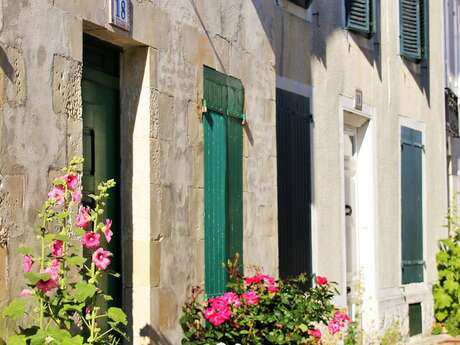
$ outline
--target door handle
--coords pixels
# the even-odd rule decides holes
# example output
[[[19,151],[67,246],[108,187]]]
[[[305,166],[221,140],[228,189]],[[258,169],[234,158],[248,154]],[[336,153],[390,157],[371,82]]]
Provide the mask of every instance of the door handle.
[[[348,216],[352,216],[353,211],[351,206],[349,205],[345,205],[345,215]]]

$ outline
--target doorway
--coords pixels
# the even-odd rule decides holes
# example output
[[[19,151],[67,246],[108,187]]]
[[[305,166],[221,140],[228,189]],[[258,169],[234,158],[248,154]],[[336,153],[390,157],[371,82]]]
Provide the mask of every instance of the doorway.
[[[119,143],[120,139],[119,92],[120,49],[90,36],[85,35],[83,42],[83,68],[82,91],[83,113],[83,156],[84,160],[82,181],[83,187],[83,203],[91,207],[94,205],[88,194],[97,194],[97,187],[100,182],[113,178],[117,183],[116,187],[110,190],[110,196],[106,204],[106,209],[101,219],[112,219],[113,238],[107,246],[108,250],[113,253],[109,269],[121,273],[121,243],[120,220],[120,164]],[[109,306],[121,306],[121,279],[110,275],[103,284],[106,291],[114,298]]]

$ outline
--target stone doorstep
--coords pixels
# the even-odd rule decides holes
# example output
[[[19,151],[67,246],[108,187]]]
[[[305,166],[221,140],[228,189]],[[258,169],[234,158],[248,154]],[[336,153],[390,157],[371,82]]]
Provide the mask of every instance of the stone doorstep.
[[[416,340],[409,341],[408,344],[413,345],[449,345],[460,344],[460,339],[458,338],[452,338],[451,336],[445,335],[438,335],[434,336],[430,336],[416,339]]]

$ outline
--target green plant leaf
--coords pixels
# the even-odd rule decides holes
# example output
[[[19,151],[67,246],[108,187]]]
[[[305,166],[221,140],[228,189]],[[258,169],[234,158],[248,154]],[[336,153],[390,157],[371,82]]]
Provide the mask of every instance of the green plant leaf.
[[[32,255],[33,252],[32,248],[28,247],[20,247],[17,249],[17,253],[25,255]]]
[[[67,262],[72,265],[79,266],[77,267],[81,267],[83,266],[87,259],[81,256],[72,256],[67,258]]]
[[[18,320],[22,318],[24,316],[26,304],[25,300],[19,298],[15,298],[3,311],[3,316],[6,317],[10,318],[14,320]]]
[[[74,231],[76,235],[80,237],[86,234],[86,231],[84,229],[80,228],[75,228],[75,230]]]
[[[13,336],[8,338],[7,345],[26,345],[26,336],[22,335],[15,335]]]
[[[114,307],[112,307],[108,309],[107,314],[110,319],[117,323],[120,323],[124,325],[127,325],[127,317],[125,313],[124,313],[122,309]]]
[[[24,277],[31,283],[29,284],[35,285],[41,280],[46,281],[50,279],[50,278],[49,274],[45,273],[26,272],[25,274],[24,272]]]
[[[81,281],[76,284],[75,291],[75,297],[78,302],[83,302],[88,298],[89,298],[93,297],[96,292],[96,288],[94,285],[87,283],[83,281]]]

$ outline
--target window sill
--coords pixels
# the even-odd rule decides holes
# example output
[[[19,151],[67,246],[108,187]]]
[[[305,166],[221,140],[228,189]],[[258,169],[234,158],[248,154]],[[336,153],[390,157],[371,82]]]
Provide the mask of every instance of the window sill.
[[[312,23],[313,19],[313,13],[315,13],[314,6],[314,4],[310,5],[308,9],[306,9],[293,3],[292,3],[288,0],[274,0],[276,6],[278,7],[284,11],[297,17],[309,23]]]

